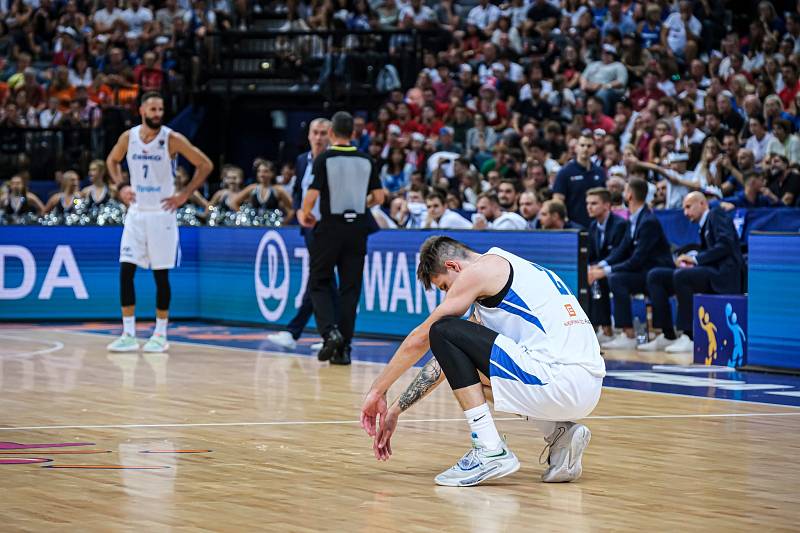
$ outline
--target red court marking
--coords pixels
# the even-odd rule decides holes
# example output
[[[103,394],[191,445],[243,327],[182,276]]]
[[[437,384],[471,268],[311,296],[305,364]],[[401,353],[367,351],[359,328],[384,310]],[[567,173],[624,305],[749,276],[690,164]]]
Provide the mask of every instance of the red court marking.
[[[51,451],[0,451],[0,455],[40,455],[44,453],[48,455],[72,455],[95,454],[100,454],[111,453],[111,450],[53,450]]]
[[[205,453],[209,453],[213,451],[209,449],[187,449],[183,450],[150,450],[140,451],[140,453],[155,454],[163,453],[164,454],[182,454]]]
[[[26,449],[41,448],[67,447],[80,446],[88,446],[95,445],[95,443],[84,442],[72,443],[40,443],[26,444],[14,442],[0,442],[0,450]]]
[[[169,466],[135,466],[113,465],[46,465],[41,468],[64,469],[102,469],[119,470],[123,469],[144,470],[169,469]]]
[[[30,464],[50,462],[52,461],[52,459],[46,458],[12,458],[4,459],[0,458],[0,465],[19,464]]]

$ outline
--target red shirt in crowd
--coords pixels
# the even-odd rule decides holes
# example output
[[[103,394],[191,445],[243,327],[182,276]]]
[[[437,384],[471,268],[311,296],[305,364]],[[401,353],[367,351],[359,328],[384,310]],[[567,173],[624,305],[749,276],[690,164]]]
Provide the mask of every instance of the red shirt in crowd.
[[[793,87],[785,86],[778,94],[782,102],[785,109],[790,109],[795,96],[800,89],[800,79]]]
[[[600,128],[607,132],[611,132],[614,130],[615,126],[614,120],[602,113],[598,113],[597,118],[587,114],[584,119],[584,127],[593,130]]]
[[[635,111],[640,111],[646,107],[649,101],[653,100],[657,101],[666,96],[666,94],[661,90],[657,88],[651,91],[649,91],[643,87],[631,91],[630,100]]]

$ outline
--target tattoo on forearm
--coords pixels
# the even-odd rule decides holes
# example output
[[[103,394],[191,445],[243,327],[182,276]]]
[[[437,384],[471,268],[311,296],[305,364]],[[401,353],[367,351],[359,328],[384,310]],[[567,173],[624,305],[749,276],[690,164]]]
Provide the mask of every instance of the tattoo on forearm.
[[[442,371],[440,366],[434,357],[426,364],[398,400],[401,411],[405,411],[424,396],[429,391],[434,387],[441,377]]]

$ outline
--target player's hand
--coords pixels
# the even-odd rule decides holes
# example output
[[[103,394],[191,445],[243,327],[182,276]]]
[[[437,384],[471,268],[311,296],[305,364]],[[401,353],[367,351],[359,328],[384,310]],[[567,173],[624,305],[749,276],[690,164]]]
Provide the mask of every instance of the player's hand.
[[[397,427],[398,420],[400,415],[400,409],[394,405],[380,420],[380,426],[374,438],[373,449],[377,460],[382,461],[387,461],[392,454],[391,443],[391,438]]]
[[[183,193],[179,193],[167,198],[161,200],[163,209],[170,211],[175,211],[188,201],[188,195]]]
[[[362,428],[366,431],[369,436],[376,437],[376,422],[378,416],[384,417],[388,411],[385,393],[381,394],[371,388],[367,395],[362,406],[360,419]]]
[[[311,213],[306,214],[304,211],[301,210],[297,212],[297,219],[301,226],[308,228],[313,228],[317,221],[314,215]]]

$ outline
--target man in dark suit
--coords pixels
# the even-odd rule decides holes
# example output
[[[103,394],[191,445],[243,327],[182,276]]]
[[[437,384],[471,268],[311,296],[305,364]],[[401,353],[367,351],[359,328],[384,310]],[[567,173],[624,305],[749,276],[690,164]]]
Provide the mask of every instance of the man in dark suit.
[[[310,145],[310,150],[301,154],[297,157],[295,168],[297,177],[293,193],[293,206],[296,212],[302,205],[302,201],[309,186],[313,182],[314,176],[312,171],[314,159],[328,148],[329,141],[328,136],[330,121],[324,118],[317,118],[312,121],[309,126],[308,140]],[[296,343],[313,313],[310,290],[306,287],[301,306],[294,317],[287,326],[287,330],[268,335],[268,340],[284,348],[291,350],[296,349]],[[301,226],[301,233],[304,237],[308,249],[310,250],[313,242],[313,232]],[[312,350],[321,348],[322,342],[311,346]],[[315,216],[320,217],[318,204],[315,208]],[[335,286],[331,290],[335,292]]]
[[[610,193],[606,188],[599,187],[588,190],[586,194],[586,206],[589,216],[593,219],[589,227],[589,235],[588,260],[590,265],[594,265],[608,257],[612,251],[618,247],[624,239],[629,227],[627,221],[611,212],[611,200]],[[611,311],[608,279],[599,279],[591,288],[591,294],[589,316],[594,326],[602,328],[598,333],[598,340],[603,343],[613,340],[613,330],[611,326]]]
[[[588,277],[589,285],[598,280],[608,278],[609,287],[614,296],[614,317],[616,326],[623,328],[623,333],[602,345],[606,349],[636,349],[637,341],[633,327],[631,295],[639,293],[646,293],[646,281],[648,271],[656,267],[672,267],[673,263],[670,247],[660,222],[645,203],[648,190],[647,182],[640,178],[632,178],[626,186],[623,195],[631,213],[629,228],[623,240],[617,248],[611,251],[608,257],[589,269]]]
[[[693,352],[692,330],[693,326],[693,295],[699,293],[726,294],[739,294],[741,290],[741,275],[743,263],[738,236],[731,218],[721,209],[710,210],[705,196],[700,192],[692,192],[685,197],[683,203],[684,214],[691,221],[700,225],[701,250],[695,255],[683,254],[676,259],[677,269],[655,268],[648,273],[647,286],[653,305],[653,326],[662,328],[662,333],[654,340],[639,347],[640,350],[651,351],[664,350],[671,353]],[[674,328],[669,300],[670,294],[675,294],[678,301],[678,315],[677,326],[683,333],[678,339]]]

